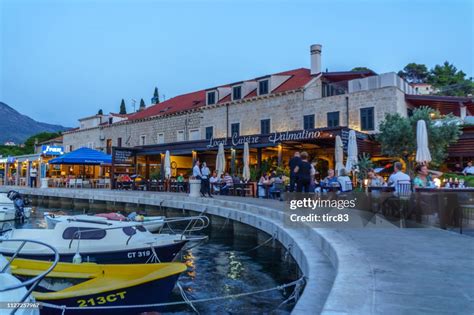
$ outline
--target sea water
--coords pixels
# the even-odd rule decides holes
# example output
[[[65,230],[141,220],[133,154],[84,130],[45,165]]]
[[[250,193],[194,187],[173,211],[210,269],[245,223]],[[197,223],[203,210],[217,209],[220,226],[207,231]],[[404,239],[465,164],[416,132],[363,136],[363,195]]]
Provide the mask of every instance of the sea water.
[[[254,250],[254,248],[263,242],[254,237],[236,236],[232,230],[232,224],[224,223],[219,227],[213,226],[203,232],[209,236],[209,241],[189,250],[183,250],[179,259],[188,266],[188,270],[181,275],[178,281],[189,299],[194,300],[235,295],[240,293],[251,292],[274,287],[297,279],[300,275],[298,267],[284,249],[273,242],[268,242],[268,246],[262,246]],[[234,313],[259,314],[265,313],[284,314],[290,313],[294,303],[281,304],[292,293],[292,286],[284,291],[278,290],[241,297],[193,304],[201,314],[230,314]],[[34,206],[31,218],[23,224],[16,224],[16,228],[47,228],[43,216],[44,211],[61,211],[67,214],[81,214],[82,212],[65,209],[50,209]],[[168,307],[164,314],[194,314],[193,310],[186,304]],[[182,297],[179,289],[176,286],[169,301],[183,301]],[[149,213],[149,215],[158,215],[158,213]],[[147,292],[143,294],[153,294],[153,292]]]

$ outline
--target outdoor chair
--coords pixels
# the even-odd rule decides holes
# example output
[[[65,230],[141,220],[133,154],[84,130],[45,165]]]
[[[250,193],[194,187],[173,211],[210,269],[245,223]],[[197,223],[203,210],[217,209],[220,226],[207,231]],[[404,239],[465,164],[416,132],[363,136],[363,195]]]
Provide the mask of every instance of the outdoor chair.
[[[105,179],[99,179],[96,185],[97,188],[105,188]]]
[[[274,183],[272,188],[270,188],[270,196],[272,199],[276,199],[277,198],[280,200],[282,200],[282,193],[285,192],[285,187],[284,183]]]
[[[110,188],[111,186],[111,179],[109,178],[105,179],[104,180],[104,188]]]
[[[398,181],[395,187],[395,191],[393,195],[384,201],[382,209],[385,216],[395,217],[399,217],[399,224],[401,228],[406,226],[406,219],[411,216],[411,203],[413,202],[412,197],[412,185],[411,181]]]
[[[74,187],[77,188],[83,188],[83,180],[81,179],[77,179],[76,178]]]
[[[76,184],[76,179],[69,179],[68,184],[67,182],[67,187],[70,188],[74,188]]]

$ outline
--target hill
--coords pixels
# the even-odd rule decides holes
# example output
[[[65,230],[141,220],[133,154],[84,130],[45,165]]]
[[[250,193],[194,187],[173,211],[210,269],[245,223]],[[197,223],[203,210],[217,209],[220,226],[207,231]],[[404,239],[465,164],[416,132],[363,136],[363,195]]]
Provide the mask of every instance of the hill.
[[[36,121],[29,117],[20,113],[11,107],[0,101],[0,144],[10,141],[17,143],[15,144],[23,143],[26,139],[35,134],[42,132],[55,132],[67,130],[68,128],[63,126],[44,123]]]

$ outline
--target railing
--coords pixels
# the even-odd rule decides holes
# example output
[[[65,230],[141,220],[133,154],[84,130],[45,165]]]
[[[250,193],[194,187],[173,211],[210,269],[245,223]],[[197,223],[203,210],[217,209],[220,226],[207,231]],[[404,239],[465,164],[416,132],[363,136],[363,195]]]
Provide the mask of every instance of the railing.
[[[21,242],[21,244],[15,252],[8,262],[2,269],[0,273],[6,273],[14,260],[27,243],[35,243],[50,248],[54,255],[54,259],[49,268],[43,272],[36,276],[30,279],[23,282],[0,289],[0,293],[3,292],[14,290],[24,287],[28,287],[27,291],[20,301],[14,301],[20,305],[20,304],[26,301],[26,300],[37,286],[56,266],[59,261],[59,254],[56,248],[50,245],[40,241],[24,239],[1,239],[0,244],[4,242]],[[18,307],[11,312],[11,314],[15,314],[18,309]]]
[[[184,217],[175,217],[165,218],[163,226],[159,229],[158,234],[162,233],[165,229],[169,229],[173,234],[179,234],[175,230],[176,228],[172,226],[174,224],[187,222],[186,227],[180,232],[182,240],[187,237],[192,233],[201,231],[209,226],[210,222],[209,218],[203,214],[205,211],[200,214],[196,216]]]
[[[181,239],[184,239],[194,241],[200,241],[208,238],[206,237],[190,238],[191,233],[201,231],[209,226],[210,222],[209,218],[204,215],[205,211],[197,216],[185,217],[175,217],[165,218],[163,226],[159,229],[158,234],[161,234],[165,229],[169,229],[174,234],[181,234]],[[93,232],[99,230],[109,230],[122,229],[128,227],[136,228],[138,226],[143,226],[146,228],[147,225],[153,224],[160,220],[153,220],[142,222],[128,221],[122,221],[131,224],[125,225],[126,224],[120,226],[93,228],[75,231],[69,243],[69,248],[71,248],[74,240],[78,240],[78,252],[82,233]],[[178,233],[172,226],[174,224],[183,223],[187,222],[186,227]],[[81,219],[77,220],[69,220],[69,222],[84,222],[96,224],[107,224],[109,223],[84,220]],[[128,245],[132,237],[138,233],[134,233],[127,238],[126,245]]]

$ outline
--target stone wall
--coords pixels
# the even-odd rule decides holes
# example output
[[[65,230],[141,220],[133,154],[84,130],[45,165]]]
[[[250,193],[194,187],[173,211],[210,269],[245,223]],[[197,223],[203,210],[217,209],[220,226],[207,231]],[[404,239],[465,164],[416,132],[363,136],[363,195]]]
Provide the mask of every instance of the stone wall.
[[[320,86],[316,80],[313,85],[305,91],[301,90],[277,95],[268,95],[263,97],[239,101],[225,105],[214,105],[205,107],[200,111],[168,116],[150,118],[142,121],[124,122],[83,130],[72,131],[64,134],[64,144],[67,149],[71,144],[74,150],[82,146],[91,146],[96,149],[104,150],[106,146],[106,139],[112,139],[112,146],[118,146],[118,138],[122,138],[122,146],[127,147],[141,146],[140,137],[145,135],[145,145],[158,144],[158,134],[163,132],[165,144],[178,141],[177,134],[179,130],[184,130],[184,140],[190,140],[190,130],[199,130],[200,138],[204,140],[206,127],[213,126],[213,137],[220,138],[231,134],[231,123],[240,123],[240,135],[260,134],[261,119],[270,119],[271,132],[277,132],[303,129],[303,115],[315,114],[315,128],[322,128],[327,127],[327,113],[339,111],[339,124],[360,131],[360,108],[374,107],[374,131],[366,131],[371,134],[377,132],[379,124],[384,118],[386,113],[399,113],[403,116],[407,116],[407,105],[404,98],[404,93],[396,87],[387,87],[322,98],[315,98],[314,91],[309,94],[308,90]],[[226,127],[229,128],[226,134]]]
[[[199,111],[185,114],[161,117],[156,117],[149,119],[139,121],[125,122],[83,130],[78,130],[70,132],[64,134],[63,143],[67,149],[71,144],[74,150],[82,146],[91,146],[88,144],[93,143],[93,148],[99,150],[106,150],[107,139],[111,139],[113,147],[118,145],[118,138],[122,138],[122,147],[132,147],[141,145],[140,140],[142,135],[145,136],[145,145],[158,144],[158,134],[163,132],[165,143],[177,142],[177,130],[183,130],[185,135],[184,141],[189,138],[189,131],[195,129],[199,130],[200,126],[199,122],[201,114]]]
[[[271,119],[271,132],[279,132],[289,130],[303,130],[303,116],[315,114],[315,128],[322,128],[327,127],[327,113],[339,111],[339,121],[341,126],[348,126],[353,129],[360,130],[360,108],[374,107],[374,122],[375,130],[368,133],[377,132],[379,124],[384,118],[386,113],[393,113],[397,112],[406,117],[406,105],[403,92],[395,87],[387,87],[378,89],[315,99],[314,98],[306,99],[307,93],[301,91],[279,96],[273,96],[248,102],[240,102],[223,106],[213,106],[204,108],[201,123],[203,134],[206,127],[213,126],[215,138],[226,137],[226,111],[228,111],[229,136],[231,123],[240,123],[240,135],[260,134],[260,120],[265,119]],[[349,115],[349,123],[347,119],[347,111]]]

